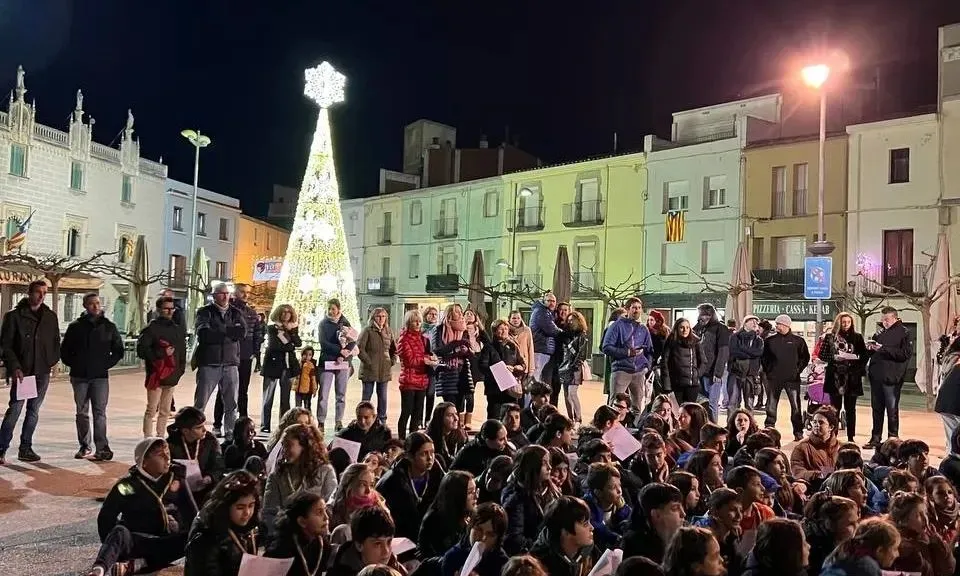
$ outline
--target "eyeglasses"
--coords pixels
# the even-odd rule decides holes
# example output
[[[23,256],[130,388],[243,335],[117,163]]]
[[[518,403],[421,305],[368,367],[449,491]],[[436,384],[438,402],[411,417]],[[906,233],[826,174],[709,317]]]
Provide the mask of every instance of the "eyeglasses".
[[[175,308],[173,307],[164,307],[160,310],[167,312],[171,312],[175,311]]]

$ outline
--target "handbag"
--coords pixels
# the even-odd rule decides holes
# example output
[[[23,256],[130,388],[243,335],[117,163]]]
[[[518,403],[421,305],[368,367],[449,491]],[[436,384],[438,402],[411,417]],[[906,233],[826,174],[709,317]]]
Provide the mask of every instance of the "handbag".
[[[582,381],[584,382],[592,380],[593,376],[592,371],[587,361],[582,361],[580,367],[581,371]]]

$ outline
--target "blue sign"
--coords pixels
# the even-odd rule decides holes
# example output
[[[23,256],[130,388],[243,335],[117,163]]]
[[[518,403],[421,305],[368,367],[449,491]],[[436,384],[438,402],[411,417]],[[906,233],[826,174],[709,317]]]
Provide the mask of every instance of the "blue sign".
[[[832,257],[806,257],[804,261],[804,299],[830,299],[832,296]]]

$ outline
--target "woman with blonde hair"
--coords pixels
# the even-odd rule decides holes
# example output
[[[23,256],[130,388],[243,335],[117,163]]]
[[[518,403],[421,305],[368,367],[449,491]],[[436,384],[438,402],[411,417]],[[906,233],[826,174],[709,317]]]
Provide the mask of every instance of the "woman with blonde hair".
[[[280,414],[285,414],[290,408],[290,391],[289,380],[298,374],[299,364],[294,351],[303,344],[298,332],[297,313],[290,304],[280,304],[270,316],[271,323],[267,328],[267,345],[261,370],[263,381],[263,397],[261,423],[261,432],[271,432],[271,422],[274,396],[279,390],[280,398]]]
[[[826,334],[818,352],[819,359],[827,364],[824,379],[824,392],[830,395],[831,403],[838,413],[845,407],[845,421],[848,440],[853,443],[856,430],[856,399],[864,394],[862,382],[866,367],[868,356],[863,336],[856,332],[853,315],[841,311],[836,317],[833,323],[832,331]]]
[[[514,341],[524,365],[525,370],[525,374],[529,375],[533,373],[534,361],[535,361],[532,331],[525,323],[522,315],[519,310],[514,310],[509,313],[508,322],[510,329],[510,334]]]
[[[397,350],[401,365],[399,384],[401,399],[401,410],[398,423],[398,436],[402,439],[406,437],[408,421],[411,432],[423,427],[424,403],[429,381],[429,370],[438,363],[431,353],[427,339],[422,330],[422,318],[420,312],[415,309],[407,312],[404,317],[404,327],[397,341]]]
[[[467,327],[462,308],[459,304],[454,303],[447,306],[433,337],[432,350],[440,360],[437,370],[437,392],[445,401],[455,405],[458,414],[465,414],[466,395],[472,388],[472,378],[470,360],[474,354],[466,331]]]
[[[357,510],[371,506],[385,507],[384,498],[376,491],[374,473],[366,463],[354,463],[346,468],[333,495],[329,509],[330,525],[335,528],[342,526],[349,528],[350,516]],[[340,537],[335,539],[334,544],[341,544],[349,540],[349,534],[342,534],[344,529],[340,528]]]
[[[380,307],[372,309],[368,324],[359,335],[357,347],[360,364],[359,378],[363,385],[362,398],[363,402],[371,400],[375,386],[377,395],[377,420],[384,425],[386,421],[387,399],[387,385],[392,378],[391,371],[397,359],[397,348],[389,324],[387,311]]]
[[[564,394],[566,406],[569,418],[578,426],[582,421],[582,414],[578,390],[583,381],[584,373],[583,365],[590,356],[590,351],[587,333],[588,329],[587,322],[582,313],[575,310],[570,312],[564,325],[565,336],[562,342],[562,359],[559,366],[558,375]]]

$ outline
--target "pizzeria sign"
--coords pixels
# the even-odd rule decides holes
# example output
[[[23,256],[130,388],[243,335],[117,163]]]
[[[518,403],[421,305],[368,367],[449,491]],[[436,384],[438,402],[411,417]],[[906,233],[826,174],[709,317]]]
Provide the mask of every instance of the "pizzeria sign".
[[[254,268],[253,280],[257,282],[279,281],[283,261],[283,258],[270,258],[256,261]]]
[[[815,318],[817,314],[817,302],[802,300],[755,300],[753,304],[753,314],[761,318],[772,318],[781,314],[786,314],[797,320],[805,317]],[[837,302],[833,300],[823,300],[821,304],[821,312],[824,317],[831,318],[837,314],[838,310]]]

